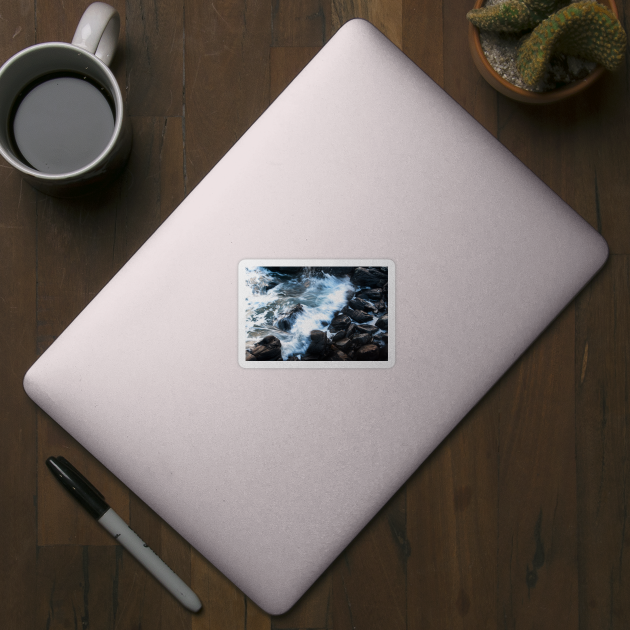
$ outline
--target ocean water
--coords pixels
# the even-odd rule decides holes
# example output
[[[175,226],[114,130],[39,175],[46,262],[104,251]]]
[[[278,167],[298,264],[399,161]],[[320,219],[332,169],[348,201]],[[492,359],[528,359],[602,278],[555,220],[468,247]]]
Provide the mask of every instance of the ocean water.
[[[282,357],[285,361],[290,355],[303,355],[310,343],[310,334],[313,329],[326,330],[332,319],[345,305],[355,289],[351,282],[349,276],[339,277],[332,276],[320,271],[316,272],[309,268],[305,268],[296,275],[291,275],[274,272],[262,267],[245,268],[245,312],[246,347],[250,347],[267,335],[275,335],[282,342]],[[278,320],[297,304],[302,304],[304,310],[294,316],[291,330],[285,331],[277,327]],[[278,283],[274,287],[268,288],[271,283]]]

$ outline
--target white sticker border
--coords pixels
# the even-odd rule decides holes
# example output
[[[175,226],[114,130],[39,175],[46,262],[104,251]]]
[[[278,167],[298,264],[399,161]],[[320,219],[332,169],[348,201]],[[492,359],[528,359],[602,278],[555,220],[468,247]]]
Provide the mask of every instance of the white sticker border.
[[[238,296],[238,362],[241,367],[247,369],[384,369],[393,367],[395,363],[396,283],[395,263],[390,259],[280,259],[262,258],[260,259],[244,259],[239,262],[237,278]],[[360,266],[381,267],[388,266],[388,361],[246,361],[245,311],[246,307],[244,291],[245,276],[244,269],[251,266],[268,267],[286,266],[311,267],[330,267],[341,266],[356,267]]]

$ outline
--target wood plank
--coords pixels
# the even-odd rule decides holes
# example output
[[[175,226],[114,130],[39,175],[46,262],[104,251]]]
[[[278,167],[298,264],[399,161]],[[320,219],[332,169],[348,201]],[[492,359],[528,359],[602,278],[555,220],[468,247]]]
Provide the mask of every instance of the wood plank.
[[[588,117],[595,114],[593,102],[587,94],[568,101],[548,106],[541,110],[535,106],[514,102],[502,96],[499,100],[498,118],[499,122],[499,140],[554,191],[597,228],[595,164],[591,143],[592,132],[585,123]],[[527,142],[523,142],[523,133],[528,135]]]
[[[191,588],[197,593],[203,604],[203,608],[192,620],[192,630],[247,630],[247,615],[246,598],[239,589],[193,548],[191,562]]]
[[[575,339],[574,308],[572,304],[551,325],[508,373],[501,384],[499,439],[499,478],[497,588],[498,603],[497,622],[500,627],[554,629],[561,627],[576,628],[578,624],[576,497],[574,348]]]
[[[321,49],[321,47],[275,47],[270,49],[270,101],[275,100],[280,94],[304,68]]]
[[[24,182],[16,171],[0,158],[0,289],[0,444],[5,446],[0,467],[0,500],[2,512],[0,519],[0,592],[0,617],[6,625],[16,630],[28,630],[36,626],[33,586],[36,578],[36,546],[37,524],[36,499],[37,487],[36,408],[25,395],[22,386],[24,373],[36,359],[35,328],[36,281],[36,192]],[[34,44],[36,39],[33,3],[25,0],[2,4],[0,26],[0,65],[25,46]]]
[[[330,0],[272,0],[272,46],[293,47],[306,47],[321,46],[327,42],[330,37],[331,17],[331,5]]]
[[[579,628],[585,629],[630,627],[630,566],[626,559],[630,550],[630,529],[626,526],[630,500],[630,436],[628,431],[630,376],[628,361],[630,354],[630,261],[628,256],[613,255],[598,276],[580,296],[576,306],[576,417],[579,559]]]
[[[595,199],[590,205],[591,213],[588,219],[602,234],[607,241],[611,252],[621,254],[630,254],[630,214],[627,210],[630,206],[630,180],[628,176],[630,165],[627,148],[630,144],[630,120],[628,106],[630,102],[630,65],[626,62],[618,72],[607,73],[589,93],[593,106],[579,127],[574,128],[574,132],[585,135],[581,128],[585,127],[588,133],[582,146],[582,153],[588,152],[593,166],[592,177]],[[630,12],[630,3],[624,2],[617,5],[625,8],[626,17]],[[567,163],[567,167],[574,168],[576,164],[572,161]],[[574,183],[579,181],[576,176]]]
[[[403,0],[332,0],[332,30],[333,34],[344,24],[351,19],[356,18],[366,19],[382,32],[397,46],[402,50],[403,24]]]
[[[332,626],[336,630],[350,630],[354,628],[400,630],[405,629],[407,622],[406,570],[410,547],[406,532],[406,488],[403,487],[342,553],[332,566]]]
[[[270,630],[271,626],[270,621],[270,616],[249,599],[250,598],[245,597],[246,617],[245,630]]]
[[[126,263],[180,203],[184,197],[182,119],[175,117],[132,117],[134,144],[128,164],[121,181],[121,189],[115,211],[115,232],[109,249],[113,254],[112,272],[116,272]]]
[[[66,630],[79,627],[100,630],[111,630],[114,626],[114,619],[116,607],[116,547],[94,547],[70,545],[66,546],[43,547],[38,550],[38,570],[36,586],[37,599],[34,607],[37,617],[37,623],[32,627],[43,628],[50,630]]]
[[[495,386],[446,439],[413,476],[407,485],[407,530],[411,553],[407,566],[408,630],[428,628],[478,628],[493,627],[489,620],[496,619],[496,560],[498,479],[498,425],[500,386]]]
[[[125,51],[127,76],[127,101],[129,116],[181,116],[183,105],[183,0],[140,0],[126,4],[126,30],[127,46]]]
[[[469,0],[450,0],[443,3],[443,65],[444,79],[443,86],[445,90],[493,135],[497,136],[497,105],[498,93],[488,85],[478,72],[472,60],[468,45],[468,23],[465,16],[473,3]]]
[[[116,628],[145,627],[157,630],[190,630],[192,623],[192,613],[186,609],[143,567],[123,548],[118,561],[117,580],[119,585],[117,605],[121,612],[116,619]],[[139,499],[132,494],[130,500],[130,526],[151,549],[179,576],[190,585],[190,546],[182,538]]]
[[[0,289],[0,438],[0,444],[4,445],[2,461],[0,465],[0,495],[2,499],[0,522],[0,538],[3,542],[0,549],[0,585],[3,595],[0,599],[0,618],[11,622],[11,627],[19,630],[33,627],[31,587],[35,577],[36,563],[35,551],[37,528],[36,492],[37,488],[36,408],[27,397],[22,386],[23,376],[37,358],[35,339],[36,285],[36,194],[4,160],[0,160]]]
[[[403,0],[402,13],[402,50],[409,57],[440,86],[444,88],[444,72],[443,43],[444,26],[443,21],[443,4],[441,0]]]
[[[4,64],[9,58],[24,48],[37,43],[36,36],[34,3],[29,0],[17,0],[12,2],[4,2],[2,6],[2,20],[0,20],[0,64]]]
[[[220,0],[212,3],[198,2],[186,7],[185,18],[185,123],[186,191],[191,191],[269,105],[269,49],[271,42],[271,12],[267,1],[255,0],[244,3],[236,3],[231,0]]]
[[[311,630],[332,628],[332,610],[331,606],[332,586],[332,570],[329,569],[317,580],[289,611],[284,614],[271,617],[271,630],[297,630],[306,629]]]
[[[38,545],[87,545],[116,546],[116,542],[70,495],[59,483],[44,464],[49,456],[64,456],[101,491],[110,505],[128,522],[129,512],[127,488],[99,462],[55,422],[42,411],[38,409],[38,456],[37,460],[38,480],[37,504],[38,512]]]
[[[504,97],[499,97],[499,140],[606,238],[612,253],[629,253],[630,221],[626,213],[619,210],[630,205],[630,181],[627,176],[628,164],[627,153],[621,148],[630,141],[630,122],[625,112],[630,93],[621,73],[605,75],[596,87],[569,100],[541,107],[514,102]],[[522,142],[525,132],[529,141]]]

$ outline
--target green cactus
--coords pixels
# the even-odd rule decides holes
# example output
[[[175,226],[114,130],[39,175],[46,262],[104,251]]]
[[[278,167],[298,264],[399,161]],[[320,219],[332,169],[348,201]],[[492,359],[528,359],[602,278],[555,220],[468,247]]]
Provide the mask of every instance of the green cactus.
[[[474,25],[483,30],[512,33],[532,29],[556,10],[567,4],[568,0],[508,0],[499,4],[469,11],[466,16]]]
[[[614,14],[607,8],[595,2],[586,0],[568,5],[539,24],[520,46],[517,58],[517,68],[523,79],[528,85],[534,85],[544,77],[551,56],[555,53],[564,53],[598,63],[610,70],[617,69],[624,56],[627,40],[624,30]]]

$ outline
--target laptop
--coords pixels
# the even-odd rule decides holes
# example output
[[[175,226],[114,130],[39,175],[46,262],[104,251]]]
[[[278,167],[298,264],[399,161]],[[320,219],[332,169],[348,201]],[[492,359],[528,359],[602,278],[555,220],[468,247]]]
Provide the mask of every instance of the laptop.
[[[291,607],[447,435],[604,264],[609,251],[603,238],[368,22],[356,19],[346,24],[30,369],[23,382],[30,397],[267,613],[280,614]]]

